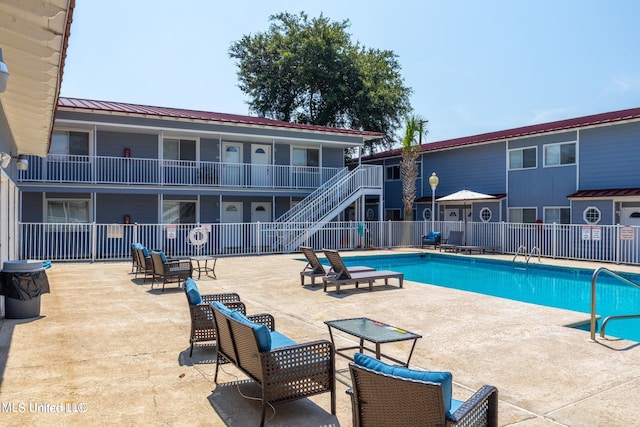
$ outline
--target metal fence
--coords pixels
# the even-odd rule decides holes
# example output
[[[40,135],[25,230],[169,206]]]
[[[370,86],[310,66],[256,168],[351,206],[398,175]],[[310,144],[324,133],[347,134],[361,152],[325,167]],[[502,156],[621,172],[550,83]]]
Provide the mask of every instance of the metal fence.
[[[184,257],[199,255],[233,256],[283,253],[283,239],[275,223],[186,224],[176,225],[141,224],[76,224],[20,223],[19,251],[21,259],[41,259],[61,261],[98,261],[131,259],[131,243],[140,243],[151,249],[161,249],[171,256]],[[435,222],[435,231],[441,231],[445,239],[452,230],[464,231],[464,245],[495,248],[499,252],[510,254],[522,253],[554,258],[597,261],[625,264],[640,264],[640,227],[543,224],[460,222]],[[330,222],[319,230],[312,232],[308,223],[292,223],[287,232],[295,229],[302,237],[301,244],[318,250],[324,248],[345,250],[363,247],[382,248],[421,247],[421,237],[431,231],[431,222],[415,222],[393,221],[356,223],[351,222]],[[197,240],[191,239],[195,228],[204,229]]]

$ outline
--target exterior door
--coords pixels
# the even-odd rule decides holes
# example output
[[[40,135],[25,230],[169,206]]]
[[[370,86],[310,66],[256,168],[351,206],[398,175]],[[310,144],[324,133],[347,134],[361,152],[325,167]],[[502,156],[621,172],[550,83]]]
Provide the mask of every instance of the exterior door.
[[[272,174],[271,161],[271,146],[259,144],[252,144],[251,161],[251,182],[252,186],[263,187],[268,187],[272,186],[272,179],[271,172]]]
[[[242,172],[242,144],[238,143],[223,143],[223,164],[221,165],[222,173],[222,186],[239,186],[243,185]]]
[[[221,244],[223,248],[236,247],[241,247],[243,240],[243,202],[222,202],[221,222],[229,225],[225,225],[222,229],[220,234]]]
[[[621,208],[620,223],[626,226],[640,226],[640,208]]]
[[[252,239],[252,245],[256,247],[259,246],[271,246],[274,240],[273,231],[270,231],[268,227],[263,226],[262,223],[268,223],[272,221],[271,202],[251,202],[251,222],[254,223],[260,222],[261,226],[254,235]]]

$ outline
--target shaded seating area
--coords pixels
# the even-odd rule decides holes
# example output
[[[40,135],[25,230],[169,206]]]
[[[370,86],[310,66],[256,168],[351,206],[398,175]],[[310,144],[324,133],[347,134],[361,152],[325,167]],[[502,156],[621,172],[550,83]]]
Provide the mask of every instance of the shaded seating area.
[[[192,276],[192,263],[188,260],[168,260],[163,251],[152,251],[150,255],[153,263],[153,269],[152,290],[156,279],[162,280],[162,291],[164,291],[166,283],[176,282],[180,284],[186,279]]]
[[[403,287],[404,274],[402,273],[389,270],[378,270],[357,272],[353,272],[348,269],[338,251],[325,249],[323,251],[331,266],[332,271],[323,278],[323,291],[327,291],[328,286],[336,286],[336,293],[340,293],[341,286],[347,284],[355,284],[356,288],[361,283],[368,283],[370,291],[372,290],[374,281],[384,279],[384,284],[387,285],[390,278],[394,278],[398,279],[400,288]]]
[[[433,246],[434,250],[435,248],[436,250],[441,243],[442,234],[443,233],[434,231],[430,231],[427,235],[423,235],[422,238],[422,249],[426,246]]]
[[[246,314],[246,307],[240,300],[239,294],[234,293],[201,294],[194,279],[188,277],[184,282],[183,286],[187,300],[190,312],[191,323],[190,342],[190,351],[189,356],[193,355],[194,344],[200,342],[216,341],[215,327],[211,303],[217,301],[222,303],[231,309],[240,311],[241,313]]]
[[[494,386],[484,385],[465,402],[452,399],[452,376],[450,372],[438,372],[422,371],[387,364],[367,355],[356,353],[353,361],[348,365],[353,386],[346,391],[351,398],[353,422],[353,426],[359,427],[432,426],[489,426],[493,427],[498,425],[498,391]]]
[[[446,252],[457,252],[459,247],[463,245],[463,241],[464,231],[450,231],[449,236],[445,242],[440,244],[440,251],[444,250]]]
[[[220,363],[228,361],[250,378],[261,388],[261,398],[262,406],[260,426],[264,425],[266,407],[327,392],[331,393],[331,414],[336,415],[335,353],[333,345],[328,340],[318,340],[305,343],[297,343],[275,330],[275,318],[269,314],[258,314],[247,316],[238,311],[232,310],[220,302],[212,302],[217,339],[217,358],[214,380],[217,384]],[[248,426],[255,423],[247,421]]]
[[[300,273],[301,285],[304,287],[305,277],[311,277],[311,286],[315,286],[315,279],[319,277],[323,277],[332,272],[332,269],[327,271],[311,247],[304,246],[300,246],[300,250],[307,260],[307,264]],[[373,271],[375,268],[363,266],[352,266],[349,270],[352,272]]]

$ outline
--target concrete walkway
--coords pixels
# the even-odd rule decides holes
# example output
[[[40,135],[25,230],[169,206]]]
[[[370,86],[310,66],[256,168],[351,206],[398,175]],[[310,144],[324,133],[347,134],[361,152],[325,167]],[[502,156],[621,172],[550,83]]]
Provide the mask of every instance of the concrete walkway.
[[[220,258],[216,268],[217,280],[203,277],[197,281],[202,293],[238,291],[249,313],[268,312],[275,316],[277,329],[299,342],[330,338],[324,320],[366,316],[421,334],[414,351],[411,367],[453,372],[455,398],[463,400],[484,383],[498,387],[500,396],[499,425],[536,426],[594,426],[637,425],[640,412],[640,348],[636,343],[620,340],[588,342],[588,333],[563,326],[588,319],[587,315],[406,281],[404,288],[377,286],[372,292],[347,286],[342,294],[324,293],[321,287],[300,286],[301,255],[296,254],[258,257]],[[213,381],[213,347],[200,345],[194,351],[194,357],[188,357],[189,314],[184,292],[172,284],[163,293],[131,275],[130,262],[85,264],[56,262],[48,272],[52,292],[42,296],[41,318],[17,320],[3,319],[0,329],[0,424],[10,426],[59,426],[118,425],[151,426],[256,426],[260,418],[260,402],[251,399],[258,392],[235,367],[223,364],[218,386]],[[345,391],[349,383],[346,359],[337,357],[337,416],[330,415],[329,394],[280,405],[267,413],[268,426],[351,426],[351,405]],[[385,345],[382,349],[399,358],[406,358],[409,348],[406,343]],[[338,339],[339,346],[356,344],[343,334]],[[562,261],[542,260],[550,264]]]

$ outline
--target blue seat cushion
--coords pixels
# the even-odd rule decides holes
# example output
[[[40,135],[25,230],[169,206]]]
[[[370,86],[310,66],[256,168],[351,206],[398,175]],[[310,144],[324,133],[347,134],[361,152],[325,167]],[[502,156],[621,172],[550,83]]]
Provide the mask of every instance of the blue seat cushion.
[[[230,317],[232,312],[234,311],[219,301],[215,301],[211,302],[212,307],[216,308],[217,309],[224,314]]]
[[[441,232],[438,232],[430,231],[427,236],[425,236],[424,240],[423,238],[424,242],[436,242],[436,240],[439,240],[441,236]]]
[[[278,348],[296,345],[297,343],[288,337],[276,331],[270,331],[271,345],[271,349],[274,349]]]
[[[361,353],[355,353],[354,358],[354,363],[372,370],[394,376],[416,380],[437,383],[441,384],[442,389],[444,396],[444,401],[445,411],[448,415],[452,407],[452,374],[449,372],[444,372],[422,371],[410,369],[402,366],[391,365],[369,356]]]
[[[230,317],[240,322],[253,328],[254,335],[255,335],[259,351],[261,352],[270,351],[272,343],[271,340],[271,336],[269,328],[262,324],[253,322],[250,320],[243,314],[239,311],[232,311],[229,317]]]
[[[202,303],[202,298],[197,286],[196,281],[191,278],[187,278],[184,283],[185,289],[188,299],[190,305],[196,305]]]
[[[145,246],[141,246],[142,251],[145,258],[148,258],[150,255],[148,250]]]
[[[160,256],[162,263],[167,263],[167,259],[165,254],[163,251],[155,250],[151,252],[154,254],[156,254]]]

